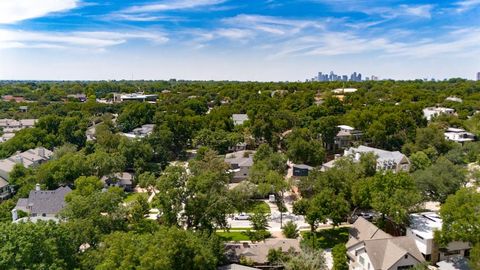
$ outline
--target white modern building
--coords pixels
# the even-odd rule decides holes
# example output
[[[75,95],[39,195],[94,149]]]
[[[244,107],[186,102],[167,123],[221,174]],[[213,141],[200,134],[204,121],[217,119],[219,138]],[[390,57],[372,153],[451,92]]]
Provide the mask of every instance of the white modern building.
[[[464,101],[460,98],[455,96],[450,96],[448,97],[444,100],[449,101],[461,103]]]
[[[340,88],[332,90],[333,93],[338,94],[354,93],[358,91],[358,89],[354,88]]]
[[[442,114],[449,115],[453,115],[455,114],[455,110],[451,108],[439,107],[428,107],[423,109],[423,114],[425,118],[429,121],[433,119],[433,118]]]
[[[155,102],[159,96],[155,94],[145,94],[142,92],[138,92],[140,93],[136,93],[120,94],[114,93],[113,100],[114,103],[118,102],[131,101],[137,101],[146,102],[144,101]]]
[[[436,212],[423,212],[425,213],[410,214],[410,226],[407,228],[406,235],[414,240],[418,248],[426,260],[430,261],[434,264],[441,261],[448,260],[458,257],[469,257],[471,247],[469,243],[455,241],[450,243],[445,247],[440,247],[434,243],[434,232],[437,230],[441,230],[442,226],[442,219]]]
[[[463,129],[459,128],[453,128],[449,127],[445,132],[444,135],[446,140],[453,141],[458,143],[462,143],[474,141],[476,136],[472,133],[468,132]]]

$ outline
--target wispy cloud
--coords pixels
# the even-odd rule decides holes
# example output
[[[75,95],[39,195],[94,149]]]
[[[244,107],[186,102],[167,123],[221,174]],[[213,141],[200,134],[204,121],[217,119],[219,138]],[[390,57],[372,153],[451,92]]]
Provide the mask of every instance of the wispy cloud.
[[[58,12],[66,11],[75,8],[79,5],[79,0],[9,0],[0,0],[0,24],[11,24],[26,20],[45,16],[51,13]]]
[[[43,32],[21,31],[5,29],[0,29],[0,48],[37,48],[60,49],[76,48],[77,49],[95,49],[102,50],[107,48],[125,43],[129,40],[136,39],[145,40],[159,44],[167,42],[169,39],[160,33],[136,32],[114,32],[104,31],[82,32]]]
[[[457,12],[462,13],[466,11],[470,10],[478,6],[480,6],[480,0],[466,0],[458,2],[454,5],[457,7],[456,10]]]
[[[164,1],[153,3],[154,4],[139,5],[128,8],[123,11],[123,13],[138,13],[153,12],[157,12],[175,10],[180,10],[191,9],[209,6],[213,6],[221,4],[227,1],[225,0],[171,0],[169,1]]]

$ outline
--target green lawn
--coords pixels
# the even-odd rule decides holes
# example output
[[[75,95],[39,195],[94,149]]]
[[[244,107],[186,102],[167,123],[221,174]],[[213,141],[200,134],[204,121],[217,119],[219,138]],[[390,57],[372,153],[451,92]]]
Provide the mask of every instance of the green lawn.
[[[147,200],[148,198],[148,194],[146,193],[129,193],[125,199],[124,200],[125,203],[129,203],[134,201],[140,196],[144,196]]]
[[[241,231],[232,231],[232,230],[229,232],[221,231],[217,231],[216,234],[219,235],[221,239],[227,242],[234,241],[248,241],[251,239]]]
[[[302,243],[306,244],[306,245],[311,247],[324,249],[329,248],[333,248],[336,244],[347,243],[349,235],[347,226],[341,228],[329,229],[321,230],[317,231],[314,236],[311,232],[302,232],[303,240],[302,238]]]
[[[262,201],[255,201],[251,203],[251,205],[247,208],[246,212],[248,213],[252,213],[256,210],[260,212],[269,213],[271,213],[271,210],[269,206],[266,202]]]

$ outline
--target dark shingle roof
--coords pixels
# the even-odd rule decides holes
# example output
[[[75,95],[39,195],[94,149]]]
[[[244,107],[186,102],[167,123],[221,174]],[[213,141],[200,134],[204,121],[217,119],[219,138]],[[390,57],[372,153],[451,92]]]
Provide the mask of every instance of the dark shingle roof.
[[[56,214],[64,208],[65,204],[65,196],[72,190],[68,187],[61,187],[55,190],[34,190],[30,192],[28,200],[28,206],[31,206],[31,214],[35,214],[39,215],[46,214]]]

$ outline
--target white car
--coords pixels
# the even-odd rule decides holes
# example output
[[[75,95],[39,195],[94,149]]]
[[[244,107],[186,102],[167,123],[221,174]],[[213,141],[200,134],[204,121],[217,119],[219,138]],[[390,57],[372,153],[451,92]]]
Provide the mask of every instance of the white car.
[[[245,213],[241,213],[239,214],[235,216],[234,215],[234,220],[249,220],[250,218],[251,217],[247,214]]]

